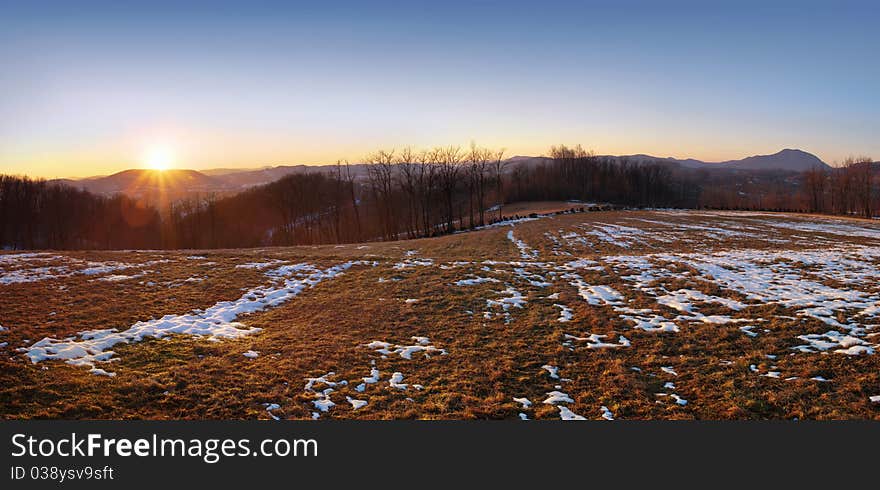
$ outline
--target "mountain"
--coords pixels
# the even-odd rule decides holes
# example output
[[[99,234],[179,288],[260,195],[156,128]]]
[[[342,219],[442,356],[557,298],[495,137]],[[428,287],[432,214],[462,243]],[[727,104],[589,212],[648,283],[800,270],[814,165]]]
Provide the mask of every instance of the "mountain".
[[[617,161],[642,164],[649,163],[664,163],[689,169],[727,169],[764,171],[768,170],[777,171],[802,171],[817,167],[829,169],[828,165],[814,155],[797,149],[786,149],[771,155],[758,155],[736,160],[730,160],[722,162],[707,162],[691,158],[681,159],[670,157],[661,157],[645,154],[621,155],[598,155],[599,158]],[[509,167],[515,167],[521,165],[532,167],[547,162],[550,158],[542,157],[516,156],[508,159]]]
[[[162,171],[142,169],[130,169],[107,176],[86,178],[77,180],[63,179],[52,181],[80,188],[99,195],[110,196],[121,193],[151,203],[167,203],[196,193],[205,194],[223,194],[233,192],[239,189],[224,180],[216,177],[206,175],[194,170],[171,169]]]
[[[830,169],[830,166],[811,153],[796,149],[785,149],[771,155],[758,155],[736,160],[730,160],[722,162],[706,162],[694,159],[678,159],[670,157],[661,158],[643,154],[623,156],[608,156],[612,158],[625,159],[630,161],[643,162],[656,161],[676,163],[682,167],[696,169],[721,169],[794,171],[798,172],[816,168]]]
[[[773,155],[760,155],[748,157],[740,160],[733,160],[719,163],[719,165],[729,168],[755,170],[770,170],[803,171],[818,168],[827,169],[831,167],[814,155],[797,149],[785,149]]]

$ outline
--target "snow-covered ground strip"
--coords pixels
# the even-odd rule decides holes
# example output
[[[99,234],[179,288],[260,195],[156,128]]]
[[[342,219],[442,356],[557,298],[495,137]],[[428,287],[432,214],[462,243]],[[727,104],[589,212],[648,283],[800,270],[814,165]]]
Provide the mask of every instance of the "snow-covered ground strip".
[[[517,398],[515,397],[514,396],[513,401],[522,405],[522,408],[526,409],[530,408],[533,404],[528,398],[524,397]]]
[[[745,322],[748,318],[735,318],[725,315],[703,315],[695,310],[698,305],[719,304],[735,313],[755,305],[776,304],[797,310],[799,316],[818,319],[837,330],[846,330],[851,336],[864,337],[866,328],[862,321],[877,316],[880,297],[875,286],[880,278],[877,262],[880,257],[880,247],[850,246],[819,250],[784,251],[747,249],[712,253],[670,254],[653,254],[641,256],[620,256],[603,258],[636,290],[654,297],[657,303],[688,315],[679,316],[674,320],[713,323]],[[679,289],[671,292],[657,286],[658,282],[675,279],[682,275],[675,268],[697,270],[694,280],[704,281],[747,300],[709,295],[690,289]],[[635,322],[639,328],[654,329],[661,325],[671,332],[675,322],[652,313],[634,314],[619,308],[623,318]],[[578,281],[572,281],[591,303],[602,304],[602,300],[592,296],[588,285]],[[850,352],[868,353],[870,349],[855,347]],[[828,280],[848,285],[844,288],[831,284]],[[625,275],[624,269],[635,270],[635,274]],[[744,331],[747,335],[756,334],[747,327]],[[854,346],[837,346],[843,350]]]
[[[722,305],[731,310],[739,311],[747,307],[747,305],[734,299],[708,295],[696,290],[688,289],[680,289],[657,297],[657,302],[683,313],[695,313],[695,308],[692,302],[697,301],[703,303],[717,303]]]
[[[0,273],[0,285],[6,285],[44,281],[71,276],[73,273],[67,266],[60,266],[58,267],[46,267],[26,268],[8,271]]]
[[[336,372],[329,372],[321,376],[313,378],[306,378],[306,384],[303,390],[308,393],[313,393],[315,398],[312,402],[315,408],[321,412],[326,412],[336,405],[331,399],[330,395],[335,391],[336,387],[348,386],[348,381],[344,380],[338,381],[333,381],[329,379],[336,376]],[[317,417],[313,414],[313,418],[317,418],[321,415],[316,411]],[[320,386],[327,386],[323,390],[319,389]]]
[[[407,390],[408,386],[408,383],[403,383],[404,379],[404,375],[400,372],[394,372],[389,380],[389,385],[393,388],[403,390]]]
[[[578,289],[578,294],[589,304],[594,306],[599,305],[622,305],[624,299],[623,295],[615,290],[611,287],[606,285],[590,285],[583,281],[578,275],[571,274],[564,276],[572,279],[570,284]]]
[[[644,315],[643,313],[635,313],[633,314],[620,314],[620,318],[632,323],[634,328],[649,332],[660,332],[675,333],[681,331],[676,323],[662,316],[655,314]]]
[[[525,217],[500,221],[486,225],[476,227],[471,231],[475,231],[509,226],[512,227],[518,224],[529,222],[551,217],[551,215],[538,215],[534,217]],[[458,231],[455,233],[467,233],[469,230],[463,230],[462,231]]]
[[[497,294],[502,295],[508,295],[498,299],[487,299],[486,302],[488,308],[499,306],[506,312],[512,306],[518,308],[523,308],[527,302],[524,296],[518,291],[511,286],[508,286],[504,291],[497,291]]]
[[[61,256],[56,255],[46,252],[26,252],[22,253],[6,253],[0,254],[0,267],[5,266],[12,263],[16,263],[27,260],[27,261],[38,260],[51,260],[57,258],[61,258]]]
[[[554,234],[549,232],[545,232],[544,235],[552,243],[551,252],[553,255],[562,256],[570,256],[573,254],[568,251],[562,250],[563,244],[561,240]],[[564,232],[560,229],[559,232],[561,234]]]
[[[600,413],[601,417],[605,420],[613,421],[614,420],[614,416],[612,412],[605,406],[601,406],[600,409]]]
[[[161,318],[138,322],[125,330],[105,329],[79,332],[79,339],[72,337],[64,339],[45,338],[23,350],[33,363],[49,360],[62,360],[72,365],[89,367],[96,373],[95,363],[109,361],[114,355],[112,347],[121,343],[139,342],[147,338],[161,338],[174,334],[205,336],[213,340],[239,337],[260,331],[260,328],[249,328],[235,320],[241,316],[278,306],[294,298],[303,291],[325,280],[335,278],[353,266],[365,264],[360,261],[351,261],[322,270],[308,264],[298,264],[294,266],[285,266],[266,272],[271,284],[249,289],[237,300],[219,302],[205,310],[196,310],[191,313],[182,315],[167,315]]]
[[[586,418],[580,415],[575,413],[563,404],[574,403],[574,401],[567,393],[556,390],[549,392],[547,392],[547,398],[542,402],[545,404],[555,405],[558,409],[562,420],[586,420]],[[529,408],[524,405],[524,408]]]
[[[556,321],[564,323],[572,321],[573,316],[573,311],[568,307],[564,305],[560,304],[554,304],[553,306],[560,309],[560,315]]]
[[[281,408],[279,404],[275,403],[265,403],[263,404],[269,416],[274,420],[278,420],[281,419],[272,412],[275,410],[277,410]]]
[[[574,342],[585,342],[588,349],[598,349],[624,347],[630,347],[631,343],[627,338],[622,335],[619,336],[617,343],[610,343],[603,340],[609,336],[602,334],[590,334],[585,337],[581,337],[569,334],[564,334],[565,342],[562,344],[567,347],[572,347]]]
[[[480,284],[485,283],[496,283],[501,282],[497,279],[489,277],[485,277],[475,276],[474,278],[459,280],[454,283],[457,286],[468,286]]]
[[[791,240],[770,238],[767,233],[756,233],[748,231],[741,221],[725,222],[714,217],[712,221],[686,223],[681,221],[676,222],[641,218],[628,218],[629,220],[662,227],[662,230],[650,230],[651,238],[662,242],[683,241],[691,242],[706,239],[717,241],[723,241],[733,239],[752,239],[782,243],[787,243]]]
[[[601,241],[622,248],[629,248],[635,244],[646,244],[649,233],[641,229],[615,224],[585,223],[577,226],[584,231],[584,235],[590,235],[596,237]],[[577,234],[573,234],[572,238],[577,238]],[[563,236],[564,240],[567,237]]]
[[[376,384],[381,378],[381,373],[375,365],[375,361],[373,361],[371,369],[370,376],[361,378],[363,382],[356,387],[356,391],[360,392],[364,392],[368,384]]]
[[[349,396],[346,396],[346,400],[352,405],[352,410],[356,410],[365,406],[369,403],[365,400],[354,399]]]
[[[562,403],[574,403],[574,400],[566,393],[559,391],[552,391],[547,393],[547,398],[542,402],[545,404],[550,404],[554,405]]]
[[[558,370],[559,368],[556,366],[546,364],[542,366],[542,369],[547,371],[549,374],[550,378],[557,379],[559,379]]]
[[[565,406],[561,405],[558,408],[560,412],[560,416],[562,420],[567,420],[565,421],[574,420],[587,420],[586,418],[580,415],[575,413]]]
[[[252,269],[261,270],[286,262],[282,260],[274,259],[269,261],[259,262],[255,262],[239,264],[234,267],[241,269]]]
[[[86,262],[87,267],[74,272],[75,274],[92,275],[100,275],[127,269],[148,267],[171,262],[169,259],[158,259],[140,263],[105,262]]]
[[[663,386],[664,389],[669,391],[665,393],[656,393],[655,395],[659,397],[670,397],[678,406],[686,406],[689,402],[678,394],[671,391],[676,389],[674,382],[666,382]],[[663,366],[660,370],[664,373],[673,376],[678,377],[679,375],[672,366]]]
[[[684,406],[688,404],[688,400],[685,399],[678,395],[678,394],[673,393],[669,395],[669,396],[674,399],[675,402],[679,405]]]
[[[547,278],[539,274],[527,271],[524,267],[514,267],[514,274],[516,277],[533,286],[543,288],[551,286],[553,284],[547,281]]]
[[[417,267],[429,267],[434,265],[434,259],[416,258],[407,258],[402,261],[397,263],[393,267],[393,269],[398,270],[402,270]]]
[[[674,376],[678,376],[678,374],[674,369],[673,367],[669,366],[664,366],[660,368],[663,372]]]
[[[823,334],[810,334],[798,336],[798,339],[808,342],[805,344],[792,347],[792,349],[802,352],[808,353],[821,352],[833,349],[833,352],[850,355],[875,354],[874,346],[868,342],[852,335],[843,334],[835,330],[831,330]]]
[[[596,261],[583,258],[579,258],[579,259],[568,262],[558,267],[558,269],[569,271],[585,270],[600,271],[604,271],[604,267]]]
[[[139,273],[129,275],[115,274],[100,277],[95,281],[112,282],[120,282],[138,278],[145,276],[147,274],[153,271],[146,270]]]
[[[880,229],[868,226],[860,226],[827,220],[820,222],[797,221],[791,220],[765,220],[761,222],[767,226],[778,228],[807,232],[811,234],[820,233],[845,237],[859,237],[880,240]]]
[[[378,385],[382,378],[381,373],[376,364],[376,359],[371,360],[370,374],[350,382],[346,380],[338,380],[336,373],[332,372],[313,378],[306,378],[305,392],[309,394],[314,398],[311,402],[318,411],[313,413],[313,418],[319,418],[322,413],[328,412],[338,404],[331,399],[335,396],[340,403],[343,394],[346,402],[350,404],[353,410],[361,409],[369,404],[369,399],[360,399],[366,396],[368,386],[382,387]],[[375,351],[380,354],[383,359],[392,354],[397,354],[404,359],[413,360],[413,354],[422,353],[425,359],[429,359],[432,354],[446,355],[446,351],[433,346],[429,338],[420,336],[413,336],[414,345],[398,345],[382,341],[373,341],[361,346]],[[419,391],[426,388],[421,384],[406,382],[404,374],[399,371],[395,371],[387,379],[387,388],[407,392],[413,390]],[[353,388],[356,398],[346,393],[354,383],[359,383]]]
[[[570,284],[578,289],[578,294],[589,304],[594,306],[605,305],[610,306],[618,313],[620,318],[632,323],[634,327],[649,332],[678,332],[679,328],[676,323],[660,315],[655,314],[651,309],[635,309],[625,306],[625,299],[622,294],[609,286],[605,285],[596,286],[587,284],[581,277],[575,274],[569,273],[561,277],[572,279]]]
[[[36,282],[64,278],[78,275],[99,276],[134,268],[144,268],[170,262],[170,259],[160,259],[137,263],[129,263],[113,261],[96,262],[70,257],[40,253],[6,254],[0,255],[0,285],[5,285]],[[34,261],[43,262],[55,262],[51,265],[35,266],[29,263]],[[138,274],[130,277],[136,277],[144,274]],[[120,279],[125,276],[117,275]]]
[[[711,255],[694,254],[662,257],[667,260],[681,262],[700,271],[702,277],[726,289],[761,303],[774,303],[799,310],[799,314],[819,319],[833,327],[850,329],[858,327],[852,322],[844,326],[836,318],[836,314],[849,312],[862,313],[876,305],[880,299],[876,293],[867,293],[851,287],[842,289],[819,282],[813,275],[840,280],[852,283],[854,279],[869,284],[875,281],[880,273],[871,262],[855,261],[841,261],[840,257],[851,250],[783,252],[744,250],[718,253]],[[877,256],[879,249],[862,249],[859,254],[863,257]],[[803,269],[803,265],[809,265],[815,272]]]
[[[507,239],[513,243],[516,246],[520,253],[521,258],[524,260],[536,260],[539,256],[539,252],[531,247],[523,241],[516,238],[514,234],[512,228],[507,234]]]
[[[424,358],[430,358],[431,354],[446,355],[446,351],[433,345],[428,337],[414,336],[410,338],[416,343],[411,345],[398,345],[383,341],[373,341],[363,346],[385,356],[396,354],[405,359],[412,359],[413,354],[420,353],[424,353]]]

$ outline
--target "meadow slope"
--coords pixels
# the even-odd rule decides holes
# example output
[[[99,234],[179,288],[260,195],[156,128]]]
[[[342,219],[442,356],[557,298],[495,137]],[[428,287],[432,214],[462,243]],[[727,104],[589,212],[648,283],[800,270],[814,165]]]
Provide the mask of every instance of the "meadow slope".
[[[880,236],[880,222],[772,213],[655,210],[562,214],[503,223],[472,232],[412,241],[253,250],[6,253],[0,258],[0,418],[223,419],[353,418],[372,419],[880,419]]]

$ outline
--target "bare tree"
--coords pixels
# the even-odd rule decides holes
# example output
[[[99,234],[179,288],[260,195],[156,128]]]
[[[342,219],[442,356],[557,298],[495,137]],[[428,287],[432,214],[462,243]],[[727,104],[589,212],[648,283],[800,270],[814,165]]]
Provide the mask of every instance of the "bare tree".
[[[394,150],[389,152],[382,150],[367,157],[368,168],[367,168],[370,184],[379,207],[382,236],[385,240],[392,240],[397,238],[398,231],[394,206],[394,165],[395,161]]]
[[[455,193],[458,186],[461,169],[461,164],[463,160],[463,155],[460,147],[454,146],[434,150],[438,156],[437,161],[437,170],[439,181],[440,189],[443,195],[445,206],[444,228],[447,233],[453,232],[455,228]]]
[[[508,162],[503,157],[505,149],[501,149],[494,153],[491,164],[496,188],[496,195],[498,211],[498,220],[503,219],[502,208],[504,203],[503,186],[503,182],[504,172]]]
[[[398,184],[405,194],[407,211],[407,216],[405,225],[410,239],[419,236],[419,222],[420,222],[418,209],[419,201],[419,174],[423,166],[416,161],[417,157],[408,146],[402,150],[397,160],[397,164],[399,171],[397,172]]]
[[[824,199],[827,176],[826,172],[821,168],[815,167],[806,171],[804,176],[805,184],[808,194],[808,204],[810,212],[819,213],[824,211]]]

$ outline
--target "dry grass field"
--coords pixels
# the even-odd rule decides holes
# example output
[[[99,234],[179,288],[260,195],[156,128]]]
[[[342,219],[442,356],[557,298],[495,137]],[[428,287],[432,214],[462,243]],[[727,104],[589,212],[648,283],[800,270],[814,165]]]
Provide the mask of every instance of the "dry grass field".
[[[433,239],[334,246],[278,248],[258,250],[7,253],[0,258],[0,418],[189,419],[880,419],[880,241],[880,222],[785,214],[657,210],[556,214]],[[565,204],[541,203],[542,210],[563,209]]]

